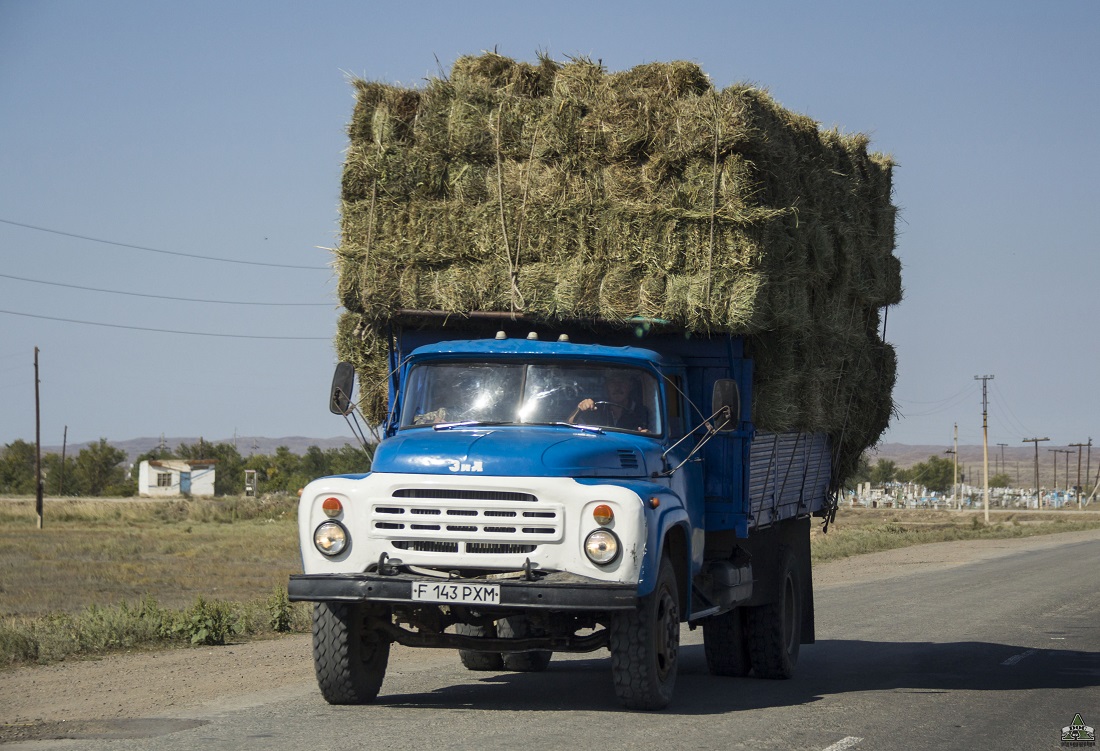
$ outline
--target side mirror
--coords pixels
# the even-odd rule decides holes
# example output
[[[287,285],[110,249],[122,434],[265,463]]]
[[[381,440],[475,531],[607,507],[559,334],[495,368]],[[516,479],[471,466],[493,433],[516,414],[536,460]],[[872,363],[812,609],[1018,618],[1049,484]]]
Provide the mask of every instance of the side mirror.
[[[347,416],[354,408],[352,401],[355,373],[354,366],[350,363],[345,361],[338,364],[335,370],[330,391],[329,409],[334,414]]]
[[[712,412],[716,414],[720,411],[724,411],[726,420],[716,428],[721,432],[729,432],[737,429],[741,420],[740,409],[741,400],[738,383],[732,379],[719,379],[714,382],[712,397]],[[721,421],[724,417],[720,415],[714,419]]]

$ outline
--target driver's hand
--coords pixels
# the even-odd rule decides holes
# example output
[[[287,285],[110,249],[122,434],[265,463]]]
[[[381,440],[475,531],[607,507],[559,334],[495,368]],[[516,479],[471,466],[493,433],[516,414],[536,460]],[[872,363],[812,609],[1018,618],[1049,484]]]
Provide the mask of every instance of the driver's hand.
[[[579,403],[577,407],[578,411],[587,411],[595,409],[595,404],[594,400],[590,398],[586,398]]]

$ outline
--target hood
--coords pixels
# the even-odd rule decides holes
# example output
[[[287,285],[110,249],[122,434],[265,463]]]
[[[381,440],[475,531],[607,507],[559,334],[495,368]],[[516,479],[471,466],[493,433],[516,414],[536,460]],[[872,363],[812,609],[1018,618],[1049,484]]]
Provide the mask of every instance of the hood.
[[[372,463],[372,472],[435,474],[468,474],[490,476],[643,477],[648,476],[642,444],[653,440],[617,433],[594,433],[558,427],[494,427],[440,430],[415,429],[383,441],[377,448]]]

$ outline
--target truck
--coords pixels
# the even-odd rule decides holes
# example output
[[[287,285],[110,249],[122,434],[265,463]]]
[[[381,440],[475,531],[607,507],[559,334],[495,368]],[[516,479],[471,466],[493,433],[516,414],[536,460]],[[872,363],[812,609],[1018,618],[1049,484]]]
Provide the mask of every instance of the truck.
[[[319,478],[303,488],[298,515],[303,572],[289,577],[289,599],[313,603],[313,658],[320,691],[330,704],[369,704],[381,691],[391,645],[455,649],[467,670],[540,672],[556,653],[610,652],[611,682],[621,703],[632,710],[660,710],[674,698],[682,626],[702,629],[707,666],[713,675],[784,679],[793,676],[801,645],[813,643],[815,633],[810,554],[811,517],[831,518],[837,507],[832,435],[820,432],[766,432],[753,425],[754,364],[750,340],[736,334],[695,334],[658,320],[535,319],[497,311],[457,315],[428,310],[398,310],[389,321],[389,404],[369,473]],[[332,412],[354,418],[354,367],[338,365],[329,399]]]

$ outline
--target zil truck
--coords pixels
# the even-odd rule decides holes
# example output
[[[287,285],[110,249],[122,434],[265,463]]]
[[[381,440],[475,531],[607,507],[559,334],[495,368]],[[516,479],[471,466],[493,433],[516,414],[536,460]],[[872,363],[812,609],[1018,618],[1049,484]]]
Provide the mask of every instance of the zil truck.
[[[612,682],[619,700],[630,709],[659,710],[673,699],[682,626],[702,627],[707,665],[712,674],[779,679],[791,677],[802,645],[815,641],[809,546],[810,517],[836,513],[830,442],[826,433],[767,433],[753,426],[753,359],[742,336],[698,336],[647,322],[618,327],[591,321],[527,321],[502,313],[453,315],[401,310],[390,323],[389,409],[368,473],[317,478],[300,495],[299,530],[304,573],[289,578],[290,600],[313,602],[313,657],[323,698],[337,705],[374,701],[383,683],[390,645],[455,649],[469,670],[537,672],[546,669],[554,653],[609,651]],[[353,367],[340,363],[329,399],[332,412],[354,418]]]

